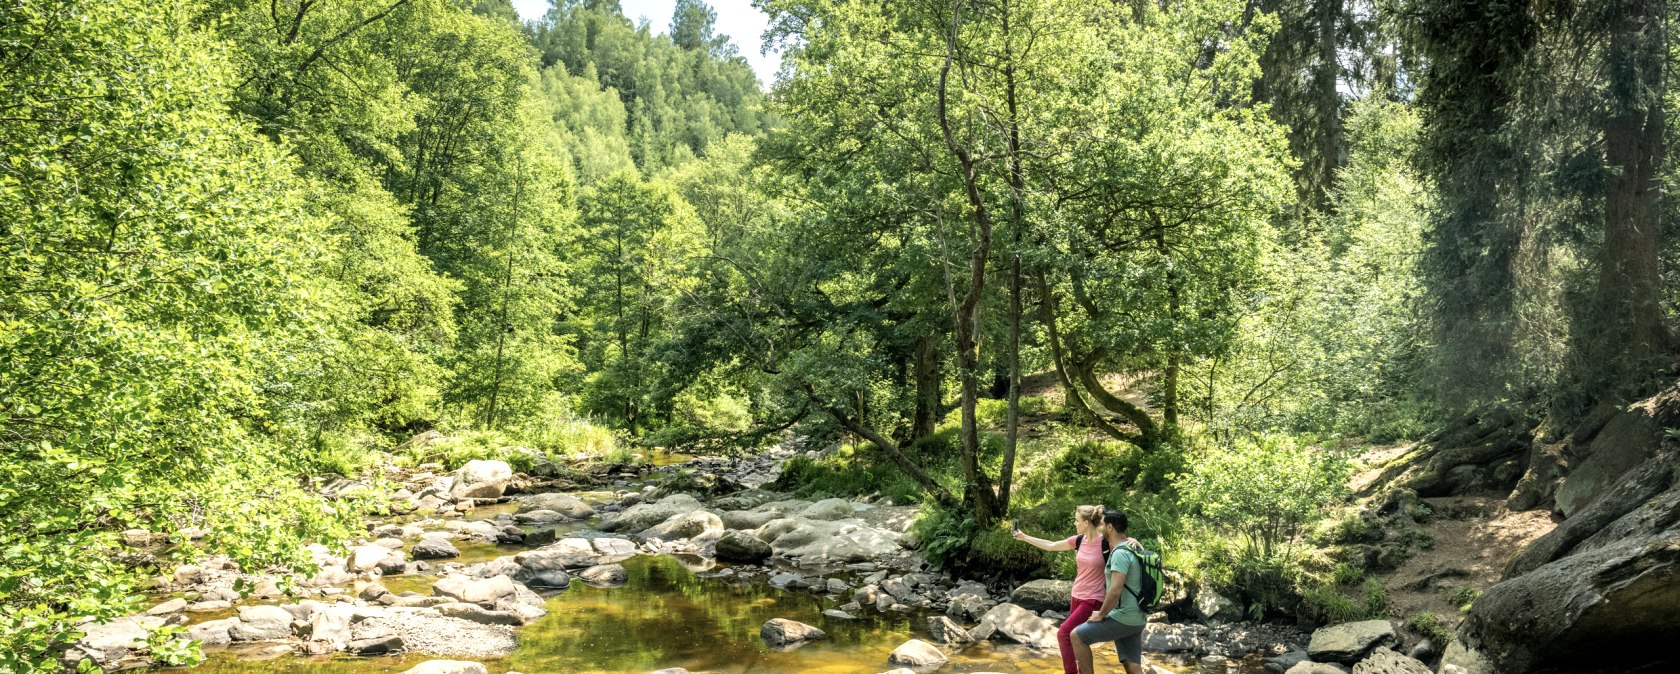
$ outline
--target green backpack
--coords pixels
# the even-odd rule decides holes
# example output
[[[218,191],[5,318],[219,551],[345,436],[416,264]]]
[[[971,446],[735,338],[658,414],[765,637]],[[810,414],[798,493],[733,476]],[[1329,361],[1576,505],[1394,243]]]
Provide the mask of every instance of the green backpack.
[[[1165,591],[1163,569],[1160,556],[1157,552],[1141,548],[1136,550],[1123,546],[1115,551],[1124,550],[1134,555],[1138,560],[1143,571],[1140,584],[1141,592],[1132,593],[1138,602],[1140,610],[1146,613],[1152,610],[1160,601]]]

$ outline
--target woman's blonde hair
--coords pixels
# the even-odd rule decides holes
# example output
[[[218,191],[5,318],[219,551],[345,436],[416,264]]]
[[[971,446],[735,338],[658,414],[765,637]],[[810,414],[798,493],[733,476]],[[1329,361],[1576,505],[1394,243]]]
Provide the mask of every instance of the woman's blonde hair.
[[[1079,519],[1099,527],[1103,524],[1104,506],[1100,505],[1081,505],[1076,510],[1076,517]]]

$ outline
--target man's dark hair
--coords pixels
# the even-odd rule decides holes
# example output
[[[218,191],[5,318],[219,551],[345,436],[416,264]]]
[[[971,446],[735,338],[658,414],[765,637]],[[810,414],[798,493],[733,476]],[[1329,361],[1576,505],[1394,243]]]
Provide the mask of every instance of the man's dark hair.
[[[1111,509],[1105,511],[1103,518],[1104,522],[1113,527],[1116,532],[1123,534],[1127,532],[1128,523],[1128,519],[1127,515],[1120,511]]]

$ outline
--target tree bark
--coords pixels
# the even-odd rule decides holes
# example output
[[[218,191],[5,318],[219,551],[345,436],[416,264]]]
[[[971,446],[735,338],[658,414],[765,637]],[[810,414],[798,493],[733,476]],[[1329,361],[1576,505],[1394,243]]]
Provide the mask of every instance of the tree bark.
[[[1628,0],[1611,32],[1610,49],[1611,114],[1605,125],[1606,161],[1616,170],[1607,187],[1603,244],[1598,289],[1604,336],[1595,341],[1611,352],[1603,354],[1610,362],[1606,372],[1613,387],[1624,377],[1640,377],[1654,356],[1667,348],[1662,321],[1659,214],[1659,168],[1665,154],[1663,97],[1665,48],[1662,11],[1665,3],[1648,0]]]
[[[932,435],[939,421],[942,398],[941,356],[938,346],[938,336],[930,335],[916,339],[913,367],[914,375],[915,401],[910,438],[912,443]]]

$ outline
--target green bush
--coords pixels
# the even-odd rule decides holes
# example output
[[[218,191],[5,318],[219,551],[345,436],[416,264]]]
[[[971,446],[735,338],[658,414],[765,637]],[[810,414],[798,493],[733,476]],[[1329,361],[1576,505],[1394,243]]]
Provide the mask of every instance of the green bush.
[[[1465,586],[1453,591],[1449,596],[1449,600],[1457,607],[1460,612],[1468,612],[1475,601],[1478,599],[1481,592],[1473,587]]]
[[[1286,437],[1272,436],[1255,440],[1241,439],[1224,448],[1209,448],[1190,460],[1188,470],[1174,482],[1186,508],[1218,529],[1241,540],[1246,556],[1270,560],[1286,553],[1307,527],[1325,517],[1329,507],[1345,498],[1350,465],[1340,452],[1303,446]]]
[[[1046,553],[1026,543],[1014,539],[1012,533],[1002,523],[982,530],[970,516],[959,509],[949,510],[928,504],[911,530],[921,543],[921,550],[926,558],[940,568],[949,569],[959,575],[981,575],[1020,579],[1043,576],[1051,571],[1050,558]]]
[[[1438,647],[1444,647],[1452,641],[1452,636],[1442,624],[1438,616],[1431,612],[1423,612],[1415,615],[1407,621],[1406,626],[1413,631],[1433,642]]]

